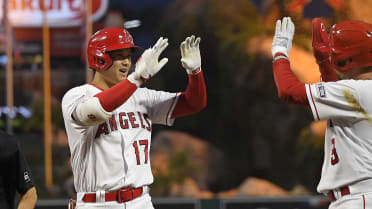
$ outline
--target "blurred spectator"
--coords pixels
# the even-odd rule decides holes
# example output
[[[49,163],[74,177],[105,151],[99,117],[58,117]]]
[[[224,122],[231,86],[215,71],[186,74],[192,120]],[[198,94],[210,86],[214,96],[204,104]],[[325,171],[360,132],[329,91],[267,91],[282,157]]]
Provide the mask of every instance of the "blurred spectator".
[[[108,13],[105,20],[105,27],[124,27],[124,24],[125,20],[123,16],[121,11],[119,10],[115,10],[113,9],[108,12]]]
[[[33,183],[30,170],[24,157],[16,137],[11,136],[0,130],[0,198],[0,209],[13,209],[15,204],[15,197],[16,191],[21,195],[21,199],[18,206],[18,209],[34,209],[37,199],[36,190]]]

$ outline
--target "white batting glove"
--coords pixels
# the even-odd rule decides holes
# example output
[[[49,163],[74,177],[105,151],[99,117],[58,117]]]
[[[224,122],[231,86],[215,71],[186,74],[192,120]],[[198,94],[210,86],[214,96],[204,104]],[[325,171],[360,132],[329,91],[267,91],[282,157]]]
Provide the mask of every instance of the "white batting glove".
[[[275,33],[273,41],[271,48],[273,58],[276,56],[274,55],[278,53],[282,53],[285,54],[288,58],[288,55],[291,49],[292,45],[293,36],[294,36],[295,27],[290,17],[284,17],[282,21],[281,20],[277,20]]]
[[[131,82],[139,86],[146,82],[149,79],[159,72],[162,67],[168,62],[168,58],[164,58],[159,61],[158,60],[160,55],[168,45],[168,39],[163,39],[163,37],[162,37],[160,38],[159,38],[155,45],[151,48],[145,50],[142,55],[139,59],[136,64],[135,71],[129,75],[127,79]]]
[[[188,74],[193,74],[193,70],[194,71],[201,67],[201,58],[200,54],[199,45],[201,39],[199,37],[195,39],[195,35],[191,35],[193,36],[188,37],[182,42],[180,46],[181,54],[182,57],[181,60],[182,65],[186,70]]]
[[[149,59],[148,62],[149,67],[150,77],[154,76],[155,74],[159,72],[162,67],[168,62],[168,58],[164,58],[159,61],[158,60],[160,55],[165,49],[168,45],[168,40],[166,37],[164,40],[162,36],[152,48],[153,55],[152,53],[153,59]]]

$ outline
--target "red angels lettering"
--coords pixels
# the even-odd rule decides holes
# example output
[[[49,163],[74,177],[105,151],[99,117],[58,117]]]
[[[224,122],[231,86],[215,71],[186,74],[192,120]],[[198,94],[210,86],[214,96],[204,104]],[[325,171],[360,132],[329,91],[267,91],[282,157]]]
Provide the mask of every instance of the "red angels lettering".
[[[138,128],[140,127],[148,131],[151,131],[151,122],[146,114],[142,114],[141,112],[137,112],[137,113],[136,115],[134,112],[124,113],[126,112],[120,112],[122,113],[118,113],[119,120],[118,120],[121,129],[129,129],[129,123],[131,126],[131,128]],[[116,114],[113,114],[106,122],[99,125],[96,135],[96,137],[99,137],[103,132],[106,136],[109,132],[118,130],[118,126],[117,121]],[[140,120],[140,124],[136,123],[138,119],[136,118],[137,114],[138,114],[139,120]],[[94,115],[87,116],[92,119],[95,118]]]
[[[105,135],[109,134],[108,127],[105,121],[104,123],[100,124],[98,128],[97,132],[95,136],[95,138],[99,137],[103,132]]]
[[[128,129],[129,127],[128,121],[127,119],[123,120],[123,117],[126,116],[126,113],[122,112],[120,113],[119,114],[119,119],[120,127],[123,129]]]
[[[334,137],[331,141],[332,145],[331,162],[331,164],[334,165],[338,163],[339,162],[339,158],[335,147],[335,140]]]
[[[143,122],[142,116],[140,112],[137,112],[140,120],[141,126],[144,130],[145,126]]]
[[[136,122],[136,118],[134,117],[134,113],[132,112],[128,113],[127,113],[129,120],[132,126],[132,128],[137,128],[140,126],[134,122]]]
[[[115,115],[111,115],[113,116],[109,119],[110,130],[113,131],[118,130],[117,125],[115,118]]]

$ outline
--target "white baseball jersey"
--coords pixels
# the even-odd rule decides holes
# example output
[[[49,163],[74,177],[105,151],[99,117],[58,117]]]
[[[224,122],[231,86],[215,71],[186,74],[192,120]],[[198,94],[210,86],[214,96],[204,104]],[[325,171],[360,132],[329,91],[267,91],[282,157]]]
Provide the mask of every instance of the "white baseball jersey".
[[[317,83],[312,85],[306,84],[306,90],[309,103],[315,120],[328,120],[325,139],[324,152],[324,160],[322,170],[321,178],[317,188],[318,192],[324,193],[331,190],[362,180],[372,178],[372,96],[371,92],[372,88],[372,80],[342,80],[335,82]]]
[[[152,90],[144,88],[138,88],[127,101],[112,112],[112,117],[104,123],[94,126],[85,126],[74,120],[72,114],[78,104],[87,98],[91,97],[103,91],[92,85],[87,84],[73,88],[64,95],[62,102],[62,109],[71,155],[71,161],[74,178],[75,187],[77,192],[113,191],[125,187],[138,187],[151,184],[153,180],[150,164],[150,152],[152,124],[157,124],[172,125],[174,120],[170,118],[178,98],[178,94]]]

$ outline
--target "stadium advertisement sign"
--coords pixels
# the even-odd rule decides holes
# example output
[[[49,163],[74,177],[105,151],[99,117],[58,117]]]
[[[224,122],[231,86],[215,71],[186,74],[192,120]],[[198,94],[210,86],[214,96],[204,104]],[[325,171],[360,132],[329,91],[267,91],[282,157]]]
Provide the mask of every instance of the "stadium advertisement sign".
[[[5,0],[8,2],[9,13],[9,17],[11,24],[15,27],[41,27],[43,23],[43,1],[45,2],[45,8],[47,9],[48,21],[50,27],[72,27],[81,25],[82,20],[85,18],[84,11],[86,0]],[[103,16],[108,8],[109,0],[92,0],[92,17],[93,21],[97,20]],[[2,4],[4,0],[0,0]]]
[[[48,22],[50,27],[50,46],[51,56],[70,56],[81,57],[85,41],[85,9],[87,0],[0,0],[0,22],[3,23],[3,13],[4,3],[7,3],[8,9],[8,17],[13,27],[12,36],[15,41],[13,45],[14,49],[18,53],[30,55],[42,53],[42,45],[43,5],[44,1],[48,16]],[[103,27],[104,22],[99,20],[108,12],[109,0],[92,0],[92,20],[94,21],[93,32]],[[0,24],[0,46],[4,45],[5,38]],[[0,54],[4,53],[4,49],[0,48]]]

